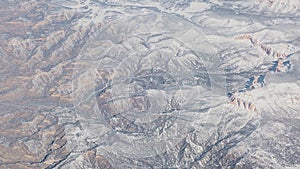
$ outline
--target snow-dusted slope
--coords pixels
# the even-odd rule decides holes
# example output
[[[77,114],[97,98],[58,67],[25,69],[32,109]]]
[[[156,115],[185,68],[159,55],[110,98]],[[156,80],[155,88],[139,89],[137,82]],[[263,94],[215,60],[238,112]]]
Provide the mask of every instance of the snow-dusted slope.
[[[0,168],[203,168],[300,168],[300,162],[300,56],[299,52],[300,38],[300,2],[296,0],[251,0],[239,1],[233,0],[221,1],[215,0],[199,1],[181,0],[177,1],[159,0],[61,0],[40,1],[2,1],[0,9],[0,38],[3,42],[0,46],[1,67],[0,76],[1,137],[0,142]]]

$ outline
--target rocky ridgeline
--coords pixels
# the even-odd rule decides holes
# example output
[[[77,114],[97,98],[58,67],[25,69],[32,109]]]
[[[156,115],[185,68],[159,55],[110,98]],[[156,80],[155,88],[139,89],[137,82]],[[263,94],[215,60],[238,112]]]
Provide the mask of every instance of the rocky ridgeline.
[[[269,71],[272,72],[278,73],[279,72],[288,72],[291,68],[292,65],[289,59],[293,54],[291,53],[289,54],[278,52],[272,48],[264,44],[262,44],[255,38],[250,35],[243,35],[236,38],[234,39],[241,40],[249,40],[253,46],[259,46],[262,51],[264,51],[267,56],[271,56],[276,61],[273,61],[273,65],[270,65]],[[255,75],[249,79],[248,83],[247,81],[245,87],[245,88],[233,92],[228,94],[230,101],[233,105],[257,112],[258,111],[254,103],[248,102],[236,96],[240,93],[242,93],[255,89],[259,87],[263,87],[265,85],[265,81],[264,80],[267,75],[267,72],[266,74],[260,75]]]

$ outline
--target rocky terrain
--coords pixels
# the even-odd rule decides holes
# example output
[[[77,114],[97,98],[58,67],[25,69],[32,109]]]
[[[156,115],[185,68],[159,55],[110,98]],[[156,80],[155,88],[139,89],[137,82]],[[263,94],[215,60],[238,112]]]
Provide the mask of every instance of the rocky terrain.
[[[92,169],[162,168],[166,169],[237,168],[300,168],[300,10],[300,2],[296,0],[248,0],[244,1],[196,0],[47,0],[1,0],[0,5],[0,140],[0,168],[7,169],[57,168]]]

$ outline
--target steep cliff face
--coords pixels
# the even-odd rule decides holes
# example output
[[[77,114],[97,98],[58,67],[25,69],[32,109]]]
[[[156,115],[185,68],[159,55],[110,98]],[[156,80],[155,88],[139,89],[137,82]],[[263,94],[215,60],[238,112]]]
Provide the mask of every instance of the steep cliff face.
[[[300,116],[300,72],[299,47],[300,3],[296,0],[203,1],[117,0],[40,0],[1,0],[0,5],[0,139],[0,168],[196,168],[299,168]]]

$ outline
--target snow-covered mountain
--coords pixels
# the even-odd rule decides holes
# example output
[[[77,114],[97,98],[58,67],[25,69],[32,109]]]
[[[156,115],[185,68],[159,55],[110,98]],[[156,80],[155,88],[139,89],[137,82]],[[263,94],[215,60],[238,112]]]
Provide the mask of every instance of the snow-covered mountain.
[[[300,168],[300,162],[300,60],[299,56],[300,34],[300,2],[296,0],[247,0],[243,1],[231,0],[177,0],[40,0],[5,0],[0,2],[0,65],[0,105],[1,109],[0,146],[0,168],[177,168]]]

